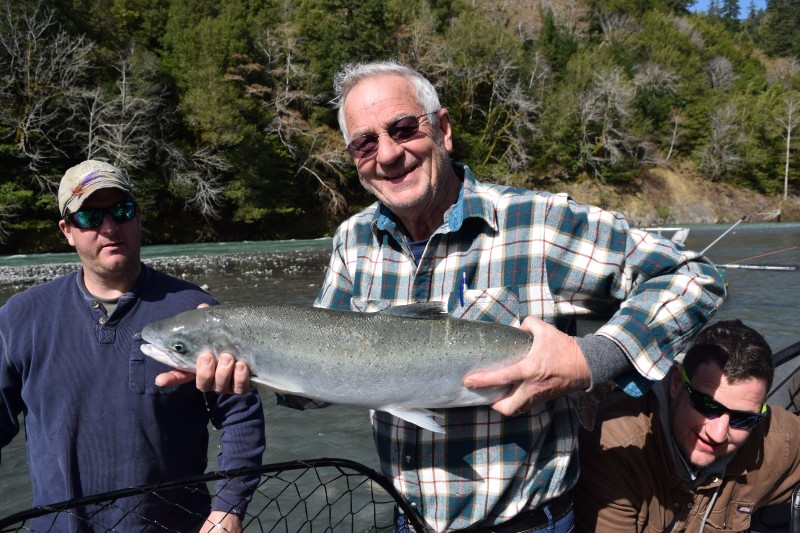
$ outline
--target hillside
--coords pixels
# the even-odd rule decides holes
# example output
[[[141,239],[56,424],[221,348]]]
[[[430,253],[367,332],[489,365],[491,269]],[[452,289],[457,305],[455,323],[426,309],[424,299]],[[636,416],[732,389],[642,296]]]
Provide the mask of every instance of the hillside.
[[[552,184],[546,188],[554,192],[566,192],[577,201],[599,206],[624,213],[632,225],[643,226],[680,224],[686,225],[699,224],[732,223],[749,214],[747,222],[779,222],[800,221],[800,198],[790,196],[784,203],[780,197],[763,195],[722,183],[708,181],[687,169],[681,169],[682,173],[664,168],[650,169],[636,184],[625,188],[615,187],[588,180],[582,183],[566,183]]]

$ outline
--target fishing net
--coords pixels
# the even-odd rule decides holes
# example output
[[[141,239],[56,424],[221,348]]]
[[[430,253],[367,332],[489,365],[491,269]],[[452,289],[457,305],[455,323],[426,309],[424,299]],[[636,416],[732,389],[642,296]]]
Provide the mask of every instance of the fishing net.
[[[23,531],[63,531],[66,525],[73,531],[89,532],[116,531],[125,532],[123,516],[133,515],[145,522],[147,531],[160,532],[197,530],[208,516],[190,512],[185,508],[177,507],[167,516],[148,518],[142,512],[142,501],[155,498],[163,502],[181,501],[199,496],[206,497],[218,480],[226,480],[225,486],[233,491],[222,489],[219,493],[237,492],[237,485],[257,475],[260,479],[242,521],[244,531],[276,532],[390,532],[394,530],[396,508],[406,516],[409,533],[422,533],[425,529],[418,515],[381,474],[359,463],[340,459],[317,459],[265,465],[258,467],[211,473],[154,485],[129,488],[56,504],[37,507],[0,519],[0,533]],[[192,514],[192,529],[169,524],[170,516]]]

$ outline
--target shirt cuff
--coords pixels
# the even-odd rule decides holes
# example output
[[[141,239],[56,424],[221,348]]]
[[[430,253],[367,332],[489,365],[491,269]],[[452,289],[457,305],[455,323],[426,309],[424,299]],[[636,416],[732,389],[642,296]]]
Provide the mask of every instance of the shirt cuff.
[[[598,335],[588,335],[577,339],[578,344],[581,349],[588,364],[591,382],[588,391],[592,391],[597,386],[607,382],[625,373],[636,370],[624,351],[613,341],[606,337]]]

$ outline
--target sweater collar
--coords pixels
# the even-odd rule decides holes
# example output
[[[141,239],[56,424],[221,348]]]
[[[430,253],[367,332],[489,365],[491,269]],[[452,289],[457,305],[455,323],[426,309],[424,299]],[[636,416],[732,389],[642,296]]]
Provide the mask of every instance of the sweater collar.
[[[143,263],[137,279],[130,290],[120,296],[117,302],[117,308],[126,302],[138,298],[142,288],[145,286],[150,275],[150,269]],[[79,292],[86,301],[91,302],[99,300],[98,298],[90,293],[86,287],[83,278],[83,266],[80,266],[76,273],[76,280]]]

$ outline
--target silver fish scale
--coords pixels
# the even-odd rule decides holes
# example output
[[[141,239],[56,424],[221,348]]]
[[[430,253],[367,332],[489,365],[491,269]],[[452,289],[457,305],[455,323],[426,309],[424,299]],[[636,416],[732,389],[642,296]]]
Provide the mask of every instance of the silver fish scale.
[[[491,403],[503,395],[505,391],[469,391],[462,386],[463,378],[469,371],[507,366],[523,358],[529,352],[532,340],[530,333],[508,326],[448,318],[428,319],[408,318],[382,313],[358,313],[289,305],[221,305],[203,309],[190,311],[148,326],[147,341],[168,346],[176,340],[198,349],[210,348],[216,353],[229,349],[240,360],[247,362],[253,375],[275,389],[317,400],[379,409],[383,406],[450,407]],[[193,362],[197,354],[188,354]]]

